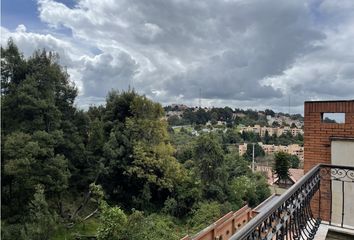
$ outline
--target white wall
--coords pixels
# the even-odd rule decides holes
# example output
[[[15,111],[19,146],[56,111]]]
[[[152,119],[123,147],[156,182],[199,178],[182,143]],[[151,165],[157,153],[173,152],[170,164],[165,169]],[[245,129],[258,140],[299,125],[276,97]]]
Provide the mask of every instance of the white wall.
[[[331,143],[331,162],[335,165],[339,165],[354,166],[354,141],[340,140],[333,140]],[[354,182],[345,182],[344,185],[344,221],[344,225],[346,225],[354,228]],[[342,182],[338,181],[332,181],[332,189],[333,193],[332,197],[332,223],[336,224],[340,224],[342,219],[342,203],[343,199],[342,194]],[[343,180],[351,180],[347,178]]]

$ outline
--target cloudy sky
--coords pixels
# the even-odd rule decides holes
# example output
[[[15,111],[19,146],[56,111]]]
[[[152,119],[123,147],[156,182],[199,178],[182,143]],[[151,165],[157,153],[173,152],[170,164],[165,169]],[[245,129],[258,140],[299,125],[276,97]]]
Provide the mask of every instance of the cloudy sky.
[[[178,103],[197,105],[201,88],[202,106],[224,106],[259,109],[270,108],[287,113],[290,98],[291,112],[302,112],[304,100],[341,99],[354,99],[354,0],[348,0],[212,0],[208,1],[190,0],[26,0],[2,0],[1,21],[1,45],[6,44],[8,37],[12,38],[26,56],[30,56],[35,49],[44,48],[58,52],[61,57],[61,64],[65,66],[79,89],[78,106],[85,108],[91,104],[103,103],[107,92],[112,89],[128,89],[129,86],[163,104]]]

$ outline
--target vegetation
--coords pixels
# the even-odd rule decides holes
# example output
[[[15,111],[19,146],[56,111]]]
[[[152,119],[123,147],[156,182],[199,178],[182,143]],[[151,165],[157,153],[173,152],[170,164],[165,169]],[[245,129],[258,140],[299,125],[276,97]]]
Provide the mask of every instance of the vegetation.
[[[77,90],[63,67],[58,64],[58,55],[45,51],[37,51],[28,59],[24,58],[11,39],[7,47],[1,48],[2,62],[1,76],[2,110],[1,146],[3,163],[1,167],[2,177],[2,225],[1,234],[4,239],[79,239],[85,236],[93,236],[99,239],[177,239],[188,232],[195,232],[230,210],[236,210],[245,204],[256,205],[266,198],[270,193],[264,177],[252,174],[246,160],[224,147],[224,142],[235,143],[241,139],[235,131],[224,134],[219,132],[204,134],[196,138],[184,131],[176,132],[170,129],[167,122],[163,120],[164,112],[160,104],[153,102],[131,90],[121,92],[113,91],[109,92],[104,106],[92,106],[86,112],[75,107]],[[233,112],[225,108],[215,119],[229,120]],[[202,119],[205,113],[201,109],[197,114]],[[199,124],[205,123],[205,120],[194,120]]]
[[[183,105],[181,108],[178,106],[164,106],[165,111],[175,113],[168,117],[168,123],[173,126],[190,125],[204,125],[208,122],[214,125],[220,121],[225,122],[228,127],[236,126],[240,125],[249,126],[253,126],[257,124],[261,126],[277,127],[286,126],[290,126],[285,123],[276,121],[275,121],[269,126],[266,116],[277,117],[286,117],[292,120],[303,121],[303,117],[299,114],[293,114],[291,115],[279,112],[280,113],[276,113],[268,108],[264,111],[258,111],[250,109],[245,110],[236,108],[237,109],[232,109],[229,107],[213,107],[209,109],[208,108],[188,107]],[[292,128],[297,126],[292,124]]]
[[[279,152],[275,154],[275,161],[273,169],[274,172],[277,176],[279,180],[279,183],[284,184],[285,184],[285,182],[289,177],[290,176],[289,173],[290,163],[291,155],[284,152]]]
[[[264,157],[265,155],[265,153],[263,149],[258,143],[254,144],[254,157],[255,159],[260,157]],[[246,152],[243,157],[247,160],[250,161],[252,161],[253,155],[253,144],[249,144],[248,143]]]

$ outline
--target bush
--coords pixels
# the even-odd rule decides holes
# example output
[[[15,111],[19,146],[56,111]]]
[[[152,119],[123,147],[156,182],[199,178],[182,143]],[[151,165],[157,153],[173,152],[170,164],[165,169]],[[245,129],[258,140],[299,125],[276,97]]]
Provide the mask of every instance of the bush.
[[[144,217],[143,213],[139,211],[135,211],[128,217],[128,223],[124,235],[124,239],[145,240],[147,239],[152,240],[162,240],[167,239],[176,240],[180,238],[176,233],[176,226],[173,222],[171,217],[164,215],[152,214],[146,217]]]
[[[127,218],[124,212],[118,207],[109,207],[108,205],[104,204],[100,218],[101,220],[101,224],[98,229],[97,235],[97,239],[100,240],[118,240],[122,239],[123,234],[122,234],[126,227],[127,222]]]
[[[216,202],[203,202],[205,203],[200,203],[198,207],[193,211],[192,216],[189,222],[189,225],[192,230],[196,232],[201,230],[215,221],[222,216],[223,212],[222,211],[222,206],[220,203]]]

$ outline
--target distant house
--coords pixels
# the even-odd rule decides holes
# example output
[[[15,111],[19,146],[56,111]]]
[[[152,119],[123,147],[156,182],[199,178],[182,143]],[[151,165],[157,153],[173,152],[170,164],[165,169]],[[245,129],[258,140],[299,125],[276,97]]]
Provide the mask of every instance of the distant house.
[[[275,185],[273,184],[281,185],[287,187],[291,186],[301,179],[301,177],[304,176],[304,170],[302,169],[298,169],[290,168],[289,171],[289,178],[284,181],[280,182],[279,181],[279,180],[272,171],[272,168],[268,166],[256,166],[256,171],[259,172],[263,172],[266,177],[269,185]]]
[[[262,142],[258,142],[258,145],[260,145],[266,154],[270,155],[278,152],[284,152],[288,153],[292,155],[296,155],[302,163],[304,160],[304,147],[299,145],[300,144],[291,144],[287,146],[279,145],[275,145],[263,144]],[[243,156],[242,155],[247,151],[247,143],[245,143],[239,145],[239,155]]]

